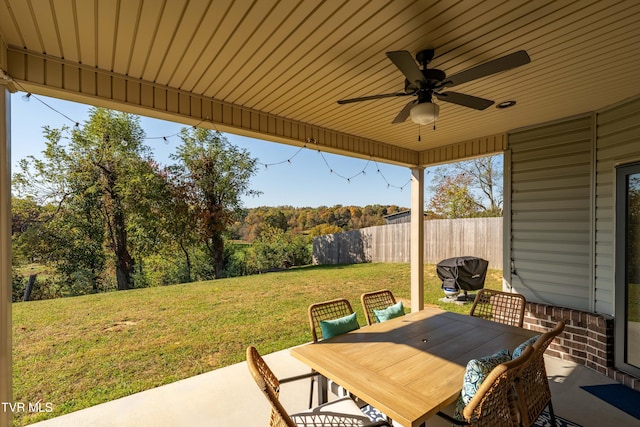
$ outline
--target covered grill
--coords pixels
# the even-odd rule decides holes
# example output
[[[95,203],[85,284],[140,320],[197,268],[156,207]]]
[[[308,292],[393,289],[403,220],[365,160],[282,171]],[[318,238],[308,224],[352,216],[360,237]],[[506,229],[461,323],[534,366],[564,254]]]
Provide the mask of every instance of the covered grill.
[[[450,258],[440,261],[436,266],[436,272],[438,276],[442,281],[442,287],[447,297],[456,297],[462,289],[467,296],[467,291],[483,289],[488,265],[488,261],[481,258],[468,256],[458,257]]]

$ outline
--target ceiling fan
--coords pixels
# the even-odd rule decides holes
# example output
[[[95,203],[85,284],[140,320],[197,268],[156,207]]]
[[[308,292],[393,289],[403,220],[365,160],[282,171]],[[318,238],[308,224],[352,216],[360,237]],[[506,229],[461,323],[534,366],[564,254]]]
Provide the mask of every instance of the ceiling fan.
[[[413,96],[417,97],[406,105],[391,123],[403,123],[409,116],[415,123],[423,125],[433,122],[438,116],[439,106],[433,103],[434,96],[439,100],[478,110],[483,110],[494,104],[494,101],[453,91],[442,91],[448,88],[524,65],[530,62],[530,58],[525,50],[521,50],[471,68],[448,77],[445,72],[437,69],[428,69],[427,66],[434,57],[434,49],[427,49],[417,52],[416,61],[422,66],[422,71],[418,66],[409,51],[398,51],[386,52],[387,56],[405,76],[405,90],[401,92],[375,95],[339,100],[337,104],[344,104],[390,97],[407,96]]]

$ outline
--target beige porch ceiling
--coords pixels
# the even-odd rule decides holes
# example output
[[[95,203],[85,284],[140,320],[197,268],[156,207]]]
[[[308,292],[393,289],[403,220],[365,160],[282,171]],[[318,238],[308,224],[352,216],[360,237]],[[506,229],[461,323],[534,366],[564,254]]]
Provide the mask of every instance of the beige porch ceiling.
[[[7,71],[10,88],[129,111],[135,113],[296,145],[311,143],[328,151],[409,166],[421,165],[503,150],[507,130],[592,111],[640,94],[640,2],[634,0],[564,1],[441,1],[375,0],[323,1],[301,0],[0,0],[0,69]],[[338,106],[337,99],[402,91],[405,78],[385,56],[386,51],[407,50],[413,54],[424,48],[435,48],[436,57],[429,66],[451,74],[524,48],[533,62],[520,68],[457,86],[456,91],[497,101],[517,100],[515,108],[478,111],[443,102],[435,128],[406,123],[391,125],[391,121],[411,97],[390,98]]]

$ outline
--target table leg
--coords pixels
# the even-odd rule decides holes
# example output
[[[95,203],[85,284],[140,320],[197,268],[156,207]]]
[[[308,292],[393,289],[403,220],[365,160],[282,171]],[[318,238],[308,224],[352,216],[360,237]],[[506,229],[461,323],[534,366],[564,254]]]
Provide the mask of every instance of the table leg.
[[[321,375],[318,375],[318,404],[320,405],[328,402],[328,380],[325,376]]]

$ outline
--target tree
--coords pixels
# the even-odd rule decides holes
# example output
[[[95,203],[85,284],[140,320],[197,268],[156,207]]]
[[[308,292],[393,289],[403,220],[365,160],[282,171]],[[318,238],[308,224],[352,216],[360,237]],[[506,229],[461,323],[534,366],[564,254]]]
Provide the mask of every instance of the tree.
[[[460,171],[469,174],[471,178],[471,184],[474,188],[479,189],[483,196],[479,201],[484,211],[496,216],[502,216],[503,192],[501,174],[501,170],[498,166],[499,156],[488,156],[456,164],[455,168]]]
[[[453,176],[444,176],[431,188],[435,193],[430,202],[427,209],[431,211],[436,218],[461,218],[473,216],[479,209],[479,205],[470,193],[469,190],[470,179],[468,175],[463,173]]]
[[[309,233],[310,237],[315,237],[328,234],[332,234],[339,233],[343,231],[341,228],[336,225],[330,224],[321,224],[312,228]]]
[[[71,130],[67,128],[55,129],[45,127],[44,134],[47,141],[43,159],[27,158],[21,164],[21,172],[14,177],[14,187],[18,193],[30,197],[38,198],[42,205],[51,203],[56,207],[43,228],[43,239],[51,241],[48,254],[68,280],[89,280],[97,290],[99,278],[105,267],[106,254],[103,249],[108,249],[115,267],[117,288],[123,290],[133,287],[132,277],[133,267],[132,247],[129,237],[131,220],[142,195],[139,186],[146,181],[141,175],[153,173],[148,147],[143,145],[144,131],[140,128],[138,117],[101,108],[91,108],[85,125]],[[66,145],[62,143],[63,138],[70,140]]]
[[[40,226],[46,219],[48,215],[45,207],[39,205],[33,197],[20,198],[12,197],[12,204],[11,208],[12,214],[12,255],[14,266],[20,260],[30,263],[34,262],[39,256],[41,247],[39,235]]]
[[[488,156],[437,167],[435,171],[435,183],[431,189],[437,193],[433,196],[439,200],[432,200],[426,209],[433,209],[434,215],[442,217],[451,217],[453,207],[458,211],[456,215],[471,216],[502,216],[503,196],[500,162],[500,156]],[[447,197],[457,198],[455,200],[446,200]],[[449,210],[443,207],[448,204]],[[471,206],[475,204],[475,209]]]
[[[287,218],[281,209],[273,208],[266,213],[264,217],[264,221],[268,226],[279,229],[283,231],[287,231],[288,227],[288,223]]]
[[[179,162],[171,168],[177,182],[184,186],[193,217],[201,241],[205,244],[215,270],[215,278],[221,277],[224,265],[224,234],[232,222],[234,210],[241,208],[241,195],[258,195],[260,193],[249,188],[250,179],[256,172],[257,159],[251,157],[249,152],[230,144],[221,133],[199,128],[183,128],[180,134],[182,143],[171,158]]]
[[[185,196],[187,189],[179,182],[174,180],[167,167],[162,168],[154,162],[150,162],[151,171],[143,176],[144,180],[138,183],[139,191],[147,196],[139,201],[136,212],[136,216],[131,233],[137,253],[143,258],[160,254],[166,254],[166,258],[172,258],[177,250],[184,256],[185,264],[185,269],[178,279],[181,283],[193,281],[192,273],[193,267],[192,255],[193,247],[197,241],[196,233],[197,229],[191,217],[190,207]]]

